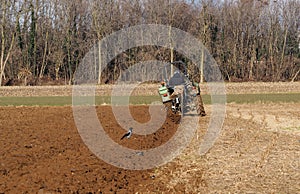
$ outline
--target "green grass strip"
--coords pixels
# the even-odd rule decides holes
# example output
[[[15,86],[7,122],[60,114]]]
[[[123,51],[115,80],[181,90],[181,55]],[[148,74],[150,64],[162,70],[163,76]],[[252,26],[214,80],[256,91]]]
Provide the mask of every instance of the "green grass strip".
[[[72,96],[51,96],[47,97],[0,97],[0,106],[68,106],[72,105]],[[109,96],[96,96],[95,98],[93,97],[76,97],[75,101],[77,105],[86,105],[95,103],[96,105],[107,104],[111,104],[111,97]],[[129,103],[132,104],[151,104],[151,103],[156,101],[160,101],[160,97],[158,96],[131,96],[129,99]],[[121,105],[126,103],[128,98],[124,97],[114,97],[114,102]]]
[[[289,103],[293,102],[295,103],[300,102],[300,93],[280,93],[276,94],[272,93],[270,94],[230,94],[226,95],[226,99],[227,103],[239,103],[237,104],[246,103]],[[0,97],[0,106],[68,106],[72,105],[72,96],[51,96],[47,97]],[[96,96],[95,98],[91,97],[77,97],[76,101],[80,105],[84,105],[95,102],[96,105],[107,104],[111,104],[111,96]],[[157,96],[131,96],[129,99],[129,103],[134,105],[145,104],[150,104],[154,102],[159,101],[160,103],[160,98],[157,94]],[[126,104],[127,98],[125,97],[114,97],[114,101],[121,105]],[[212,104],[211,95],[203,95],[203,100],[205,104]]]
[[[269,93],[265,94],[233,94],[227,95],[227,103],[252,103],[295,103],[300,102],[300,93]]]
[[[68,105],[72,104],[72,97],[50,96],[52,97],[0,97],[0,106],[61,106]]]

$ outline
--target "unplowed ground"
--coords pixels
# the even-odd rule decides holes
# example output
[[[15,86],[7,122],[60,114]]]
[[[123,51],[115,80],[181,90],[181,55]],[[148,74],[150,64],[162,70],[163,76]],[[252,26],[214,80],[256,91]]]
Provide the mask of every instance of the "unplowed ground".
[[[106,163],[94,155],[83,142],[75,125],[71,107],[0,107],[0,193],[105,193],[230,193],[299,193],[300,167],[300,104],[227,104],[226,116],[222,131],[214,145],[209,152],[202,156],[197,155],[197,151],[211,119],[211,106],[205,106],[208,114],[199,120],[200,126],[191,143],[179,157],[167,164],[151,170],[137,171],[120,169]],[[143,137],[134,134],[131,139],[122,141],[119,138],[125,133],[116,122],[109,106],[100,106],[96,108],[100,122],[106,123],[105,130],[115,142],[133,149],[148,149],[162,144],[169,140],[177,129],[178,123],[177,117],[167,119],[163,126],[153,134]],[[138,122],[147,122],[150,118],[147,106],[133,106],[130,111]]]
[[[226,108],[226,117],[221,134],[214,145],[206,155],[200,157],[196,155],[190,154],[198,150],[202,134],[205,133],[205,128],[209,125],[208,121],[209,117],[205,117],[200,123],[200,128],[198,132],[198,141],[196,137],[190,146],[174,163],[170,163],[161,169],[159,174],[162,180],[166,181],[170,192],[203,193],[300,193],[300,186],[298,183],[300,179],[300,116],[299,112],[300,104],[228,104]],[[176,164],[177,166],[176,170],[171,168]]]
[[[298,93],[300,90],[300,82],[243,82],[241,83],[224,83],[226,90],[226,94],[244,94],[267,93]],[[0,92],[0,96],[13,96],[17,97],[22,96],[72,96],[72,92],[73,86],[67,86],[14,86],[13,87],[9,86],[1,87]],[[135,90],[130,94],[137,96],[157,95],[157,90],[160,84],[141,84],[140,86],[135,88]],[[104,95],[111,95],[111,91],[114,89],[115,85],[99,85],[95,87],[95,94],[99,96]],[[201,94],[209,94],[211,87],[209,83],[205,83],[201,84]],[[131,83],[126,85],[122,85],[121,90],[125,92],[132,88]]]

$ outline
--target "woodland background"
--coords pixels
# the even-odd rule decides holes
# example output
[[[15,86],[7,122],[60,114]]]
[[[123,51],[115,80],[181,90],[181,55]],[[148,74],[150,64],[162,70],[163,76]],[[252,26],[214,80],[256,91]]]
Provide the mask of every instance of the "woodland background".
[[[294,0],[72,0],[4,0],[0,4],[0,85],[39,85],[72,84],[74,72],[87,52],[100,40],[113,32],[132,26],[142,24],[159,24],[168,25],[186,31],[200,40],[213,56],[219,66],[225,80],[230,82],[239,81],[300,81],[300,0]],[[112,60],[99,79],[99,84],[113,83],[120,73],[135,63],[150,60],[171,61],[180,60],[185,61],[184,56],[176,52],[170,52],[170,49],[151,46],[141,48],[132,48]]]

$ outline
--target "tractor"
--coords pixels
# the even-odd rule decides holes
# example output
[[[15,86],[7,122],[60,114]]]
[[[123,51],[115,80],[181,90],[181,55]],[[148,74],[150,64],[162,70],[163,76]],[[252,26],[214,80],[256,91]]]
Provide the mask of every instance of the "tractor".
[[[195,101],[196,91],[194,87],[193,88],[192,83],[189,79],[189,76],[186,69],[186,64],[181,61],[175,61],[177,62],[169,63],[165,64],[163,70],[163,80],[159,89],[158,92],[160,96],[163,103],[167,108],[171,107],[172,113],[176,114],[180,114],[183,116],[186,112],[195,110]],[[168,68],[169,70],[171,65],[180,65],[184,69],[182,70],[176,69],[172,76],[168,72]]]

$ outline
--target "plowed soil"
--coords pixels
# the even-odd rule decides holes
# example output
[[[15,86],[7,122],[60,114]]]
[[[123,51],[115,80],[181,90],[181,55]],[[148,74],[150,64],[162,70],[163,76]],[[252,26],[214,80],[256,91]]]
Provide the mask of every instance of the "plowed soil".
[[[181,155],[171,162],[155,169],[138,171],[120,169],[106,163],[95,156],[83,142],[75,126],[71,107],[0,107],[0,193],[158,193],[300,193],[300,164],[299,160],[300,154],[300,104],[256,104],[246,105],[228,104],[225,121],[222,131],[214,145],[208,153],[203,156],[197,155],[197,150],[211,118],[211,107],[205,105],[208,115],[200,118],[200,126],[192,142]],[[162,144],[170,139],[177,129],[178,117],[169,117],[161,128],[153,134],[142,137],[134,134],[131,139],[122,141],[120,139],[124,132],[115,121],[109,106],[97,106],[97,113],[102,123],[107,123],[106,131],[115,142],[128,147],[148,149]],[[148,122],[149,118],[148,106],[132,106],[131,111],[135,119],[140,122]]]
[[[0,145],[1,149],[0,154],[0,193],[34,193],[38,192],[79,193],[95,192],[112,193],[118,192],[125,193],[133,193],[136,191],[142,191],[145,185],[150,185],[154,178],[151,170],[143,171],[138,171],[124,170],[107,164],[93,155],[82,141],[74,123],[71,107],[0,107]],[[107,106],[97,107],[97,113],[101,122],[104,123],[104,129],[110,136],[114,140],[121,145],[134,149],[147,149],[158,146],[168,141],[176,130],[176,119],[181,119],[177,115],[167,119],[162,127],[153,134],[147,136],[141,137],[134,135],[129,140],[125,139],[121,141],[120,138],[124,134],[124,130],[117,123],[112,113],[111,107]],[[135,119],[141,123],[146,122],[150,119],[148,111],[148,107],[141,106],[139,107],[131,107],[131,111]]]

